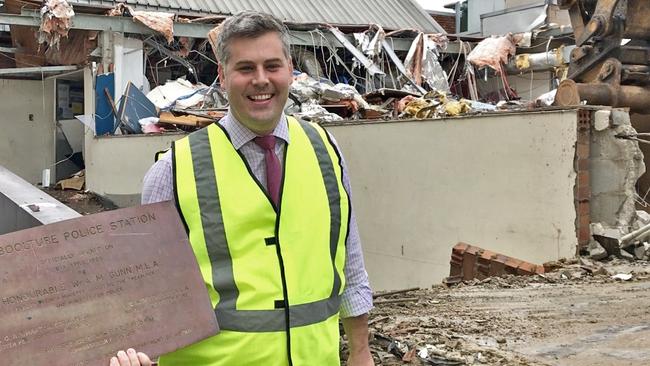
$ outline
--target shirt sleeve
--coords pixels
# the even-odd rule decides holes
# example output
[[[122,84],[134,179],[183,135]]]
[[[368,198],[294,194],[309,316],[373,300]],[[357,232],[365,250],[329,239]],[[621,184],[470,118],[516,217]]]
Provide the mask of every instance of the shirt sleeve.
[[[342,154],[339,154],[341,161],[343,181],[344,188],[348,194],[350,201],[350,212],[349,233],[346,243],[346,259],[344,271],[346,278],[346,286],[342,295],[340,314],[342,318],[355,317],[368,313],[373,308],[372,292],[365,267],[359,233],[351,197],[351,186],[346,164]],[[328,133],[330,138],[337,150],[340,150],[336,141],[332,135]]]
[[[164,153],[157,162],[153,164],[144,177],[141,201],[142,204],[154,203],[163,201],[172,200],[174,195],[173,190],[173,181],[172,162],[171,151]]]

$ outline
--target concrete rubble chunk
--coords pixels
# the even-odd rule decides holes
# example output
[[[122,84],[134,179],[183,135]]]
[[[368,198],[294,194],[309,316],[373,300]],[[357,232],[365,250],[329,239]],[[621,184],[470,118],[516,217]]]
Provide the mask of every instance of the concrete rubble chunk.
[[[604,259],[608,257],[608,253],[606,249],[595,240],[591,239],[588,247],[589,257],[589,258],[593,260],[600,260]]]
[[[645,259],[646,255],[647,249],[646,245],[649,245],[646,243],[640,243],[634,247],[634,254],[635,258],[641,260]]]
[[[640,228],[645,225],[650,224],[650,214],[644,211],[638,210],[636,212],[636,221],[634,225],[635,228]]]
[[[610,110],[599,110],[595,112],[594,117],[594,128],[598,131],[602,131],[608,128],[610,124],[610,120],[611,112]]]

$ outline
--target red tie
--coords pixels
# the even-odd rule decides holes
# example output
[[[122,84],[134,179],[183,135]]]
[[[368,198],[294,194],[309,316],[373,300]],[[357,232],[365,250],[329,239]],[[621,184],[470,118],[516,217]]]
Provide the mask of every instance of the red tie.
[[[279,196],[281,180],[281,176],[282,174],[279,160],[275,152],[276,137],[272,135],[268,135],[264,136],[257,136],[253,141],[265,151],[265,159],[267,182],[267,190],[272,200],[275,204],[277,206],[279,202]]]

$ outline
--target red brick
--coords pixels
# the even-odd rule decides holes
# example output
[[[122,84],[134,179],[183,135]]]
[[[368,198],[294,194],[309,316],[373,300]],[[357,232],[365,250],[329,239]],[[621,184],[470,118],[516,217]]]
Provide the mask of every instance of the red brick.
[[[578,181],[578,186],[581,187],[585,187],[590,185],[590,175],[589,171],[579,171],[577,175]]]
[[[450,263],[450,278],[462,278],[462,280],[470,280],[474,278],[482,279],[491,276],[501,276],[505,274],[528,275],[545,272],[543,266],[537,265],[480,248],[463,243],[459,243],[452,251],[452,257]]]
[[[505,273],[505,263],[500,261],[494,260],[491,263],[489,270],[489,276],[499,277],[504,275]]]
[[[576,194],[576,199],[581,200],[586,200],[590,198],[591,194],[591,188],[590,186],[587,186],[583,187],[578,187]]]
[[[481,249],[481,248],[469,245],[465,251],[465,253],[473,254],[474,255],[479,256],[483,249]]]
[[[472,253],[468,250],[466,251],[463,259],[462,270],[462,275],[464,280],[470,280],[474,278],[475,274],[476,262],[478,257],[476,254]]]
[[[464,253],[465,251],[469,246],[468,244],[462,242],[458,242],[452,249],[452,253],[456,252],[457,253]]]
[[[584,246],[588,245],[591,238],[590,226],[583,226],[578,228],[578,243],[581,247]]]
[[[460,263],[450,262],[450,277],[458,277],[462,276],[462,262]]]
[[[578,208],[577,213],[579,217],[583,217],[591,215],[590,214],[590,205],[589,201],[584,201],[582,202],[578,202],[577,204]]]
[[[506,261],[505,262],[505,266],[510,268],[513,269],[517,269],[522,262],[522,261],[512,257],[507,257]]]
[[[537,265],[527,262],[523,262],[518,266],[517,271],[518,274],[527,275],[531,275],[536,273],[537,269]]]
[[[480,257],[485,260],[490,261],[497,255],[497,253],[487,250],[483,250]]]
[[[589,142],[586,143],[578,142],[576,150],[576,154],[579,159],[587,159],[589,158],[590,148]]]
[[[491,264],[492,260],[497,254],[494,252],[487,250],[483,250],[483,251],[478,259],[477,270],[477,278],[482,279],[486,278],[490,276],[489,271]]]
[[[590,163],[589,159],[585,158],[578,158],[577,161],[577,170],[580,171],[584,171],[589,170],[589,163]]]

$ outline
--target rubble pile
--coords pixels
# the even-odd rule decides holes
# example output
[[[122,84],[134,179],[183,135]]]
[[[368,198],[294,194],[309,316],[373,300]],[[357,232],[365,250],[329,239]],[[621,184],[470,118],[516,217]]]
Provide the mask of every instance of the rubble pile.
[[[386,32],[376,24],[369,25],[367,31],[348,33],[326,24],[312,26],[313,47],[293,46],[291,50],[295,72],[285,113],[305,120],[323,123],[369,120],[431,119],[446,118],[478,113],[531,109],[550,105],[553,101],[554,93],[545,95],[539,100],[521,101],[507,79],[506,67],[517,54],[517,41],[523,36],[510,34],[487,38],[473,46],[468,42],[456,41],[461,46],[457,54],[445,53],[451,41],[443,34],[427,34],[414,30],[400,30]],[[103,134],[163,133],[177,131],[191,131],[218,120],[228,111],[227,97],[216,79],[208,86],[200,82],[201,67],[205,68],[205,61],[210,60],[214,65],[206,65],[214,70],[216,63],[203,53],[208,45],[215,49],[217,27],[213,28],[206,41],[174,36],[173,21],[190,23],[196,20],[176,18],[172,14],[137,11],[124,4],[118,4],[107,13],[111,16],[131,17],[157,32],[160,36],[143,39],[149,58],[153,53],[162,58],[154,65],[150,59],[150,69],[157,70],[159,64],[171,61],[187,72],[186,76],[169,80],[158,80],[159,75],[151,75],[155,82],[150,92],[146,93],[143,87],[138,87],[149,101],[139,99],[141,103],[156,106],[145,113],[128,113],[137,108],[122,100],[134,96],[125,91],[113,101],[101,102],[114,110],[114,124],[100,129]],[[479,84],[499,76],[504,90],[480,90]],[[393,49],[395,40],[410,44],[409,48]],[[190,61],[191,55],[200,55],[201,65]],[[167,44],[155,39],[163,37]],[[332,39],[338,40],[339,45],[332,44]]]
[[[650,262],[632,261],[613,257],[603,261],[594,261],[586,258],[568,259],[545,263],[546,273],[530,276],[508,275],[463,281],[453,286],[438,285],[428,289],[411,289],[374,294],[375,307],[369,317],[371,351],[376,365],[547,365],[514,351],[532,339],[557,336],[555,328],[537,326],[538,322],[548,322],[547,310],[539,309],[540,313],[525,316],[509,311],[505,305],[496,301],[510,302],[510,297],[519,298],[525,293],[530,297],[542,296],[547,291],[572,301],[565,293],[590,291],[598,294],[600,287],[622,286],[622,282],[643,284],[650,280]],[[341,358],[347,357],[348,345],[344,338],[342,343]],[[531,313],[536,305],[531,305]],[[598,320],[589,320],[595,324]],[[568,304],[569,310],[574,305]]]

